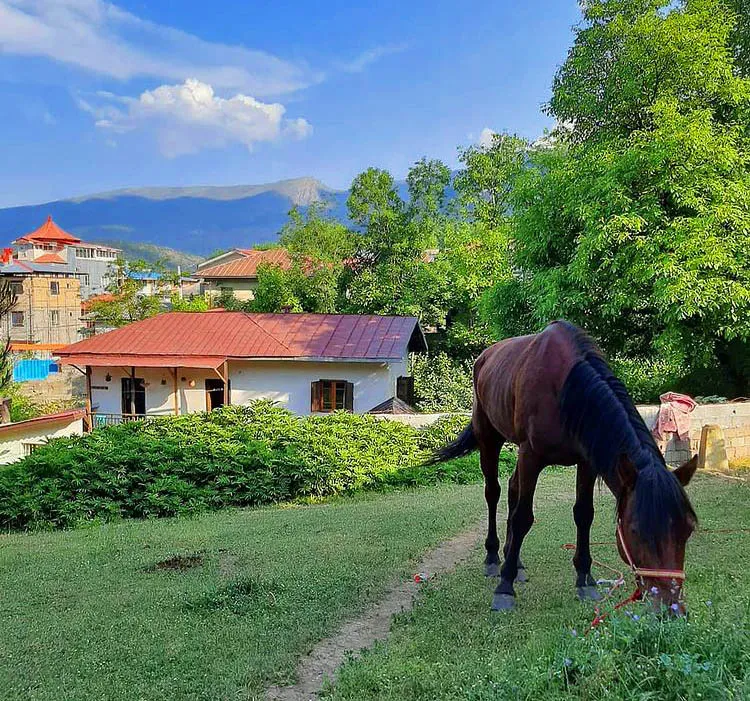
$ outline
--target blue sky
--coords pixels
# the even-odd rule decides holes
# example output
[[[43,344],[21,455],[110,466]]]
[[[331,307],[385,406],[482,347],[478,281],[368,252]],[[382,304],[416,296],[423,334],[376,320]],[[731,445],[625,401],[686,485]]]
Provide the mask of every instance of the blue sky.
[[[336,188],[346,188],[355,174],[372,165],[389,169],[399,179],[419,157],[440,158],[455,167],[457,147],[479,140],[483,130],[513,131],[533,139],[552,123],[542,112],[556,67],[564,60],[579,13],[575,0],[468,2],[382,0],[365,4],[341,0],[314,3],[291,0],[262,3],[243,0],[121,0],[113,5],[99,0],[0,0],[0,207],[32,203],[132,186],[260,183],[309,174]]]

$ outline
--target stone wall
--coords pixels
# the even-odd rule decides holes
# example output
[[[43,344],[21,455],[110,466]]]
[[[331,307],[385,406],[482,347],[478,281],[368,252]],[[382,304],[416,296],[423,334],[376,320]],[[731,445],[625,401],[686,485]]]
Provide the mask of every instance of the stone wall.
[[[711,424],[720,426],[723,432],[729,462],[750,457],[750,402],[730,404],[709,404],[697,406],[691,415],[690,440],[680,441],[674,437],[661,447],[668,465],[679,465],[698,453],[702,427]],[[428,425],[446,414],[415,414],[411,415],[381,415],[382,417],[419,427]],[[639,405],[638,409],[649,428],[654,425],[659,409],[659,405]],[[470,415],[466,414],[468,422]]]

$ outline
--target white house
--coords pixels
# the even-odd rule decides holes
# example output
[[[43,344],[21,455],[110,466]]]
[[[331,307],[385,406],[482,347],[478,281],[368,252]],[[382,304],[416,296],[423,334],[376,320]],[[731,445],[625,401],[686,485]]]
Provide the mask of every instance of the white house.
[[[81,409],[74,409],[57,413],[17,422],[0,425],[0,464],[9,464],[31,454],[39,445],[43,445],[51,438],[83,434],[85,411]]]
[[[89,401],[96,425],[130,416],[180,414],[208,410],[227,404],[245,404],[257,399],[272,399],[299,415],[343,409],[362,414],[395,397],[410,402],[411,382],[408,372],[408,354],[427,350],[424,338],[416,318],[375,316],[296,314],[254,314],[216,310],[202,313],[170,312],[76,343],[58,351],[62,363],[75,366],[86,374]]]

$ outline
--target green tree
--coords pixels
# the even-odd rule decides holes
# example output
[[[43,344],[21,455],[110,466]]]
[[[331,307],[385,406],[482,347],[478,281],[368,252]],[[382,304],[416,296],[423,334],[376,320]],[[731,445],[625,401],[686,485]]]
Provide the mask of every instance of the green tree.
[[[686,0],[679,3],[653,0],[592,0],[584,5],[583,21],[567,60],[555,78],[550,114],[569,125],[566,142],[535,150],[512,192],[514,281],[494,291],[498,299],[513,287],[519,308],[526,310],[533,327],[563,315],[591,330],[617,359],[666,363],[665,377],[681,373],[684,380],[702,368],[721,368],[703,379],[715,387],[717,377],[729,378],[735,392],[748,392],[748,377],[739,371],[750,337],[750,170],[748,135],[750,83],[736,72],[731,42],[734,21],[721,0]],[[707,390],[691,384],[694,393]]]

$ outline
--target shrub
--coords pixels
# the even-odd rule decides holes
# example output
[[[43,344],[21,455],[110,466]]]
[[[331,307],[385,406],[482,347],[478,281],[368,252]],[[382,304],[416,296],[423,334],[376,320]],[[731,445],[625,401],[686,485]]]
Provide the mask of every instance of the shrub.
[[[415,400],[416,408],[424,412],[442,412],[467,411],[471,409],[473,400],[473,388],[472,371],[469,364],[453,360],[446,353],[439,353],[429,356],[415,357],[412,368],[414,378]]]
[[[439,481],[465,482],[480,478],[475,460],[450,466],[422,467],[425,460],[438,444],[450,441],[466,423],[452,416],[423,431],[398,422],[340,412],[325,416],[298,417],[268,402],[257,402],[247,406],[229,406],[213,412],[157,418],[98,429],[85,436],[54,439],[24,459],[0,470],[0,526],[13,529],[70,527],[86,522],[128,517],[154,517],[194,513],[229,506],[250,506],[311,496],[322,497],[386,485],[430,484]]]

